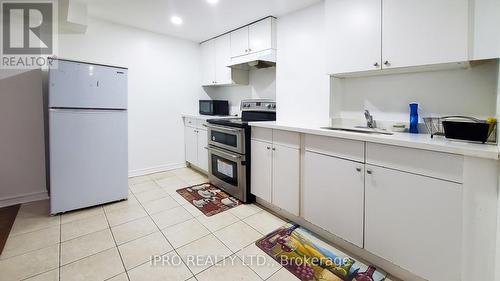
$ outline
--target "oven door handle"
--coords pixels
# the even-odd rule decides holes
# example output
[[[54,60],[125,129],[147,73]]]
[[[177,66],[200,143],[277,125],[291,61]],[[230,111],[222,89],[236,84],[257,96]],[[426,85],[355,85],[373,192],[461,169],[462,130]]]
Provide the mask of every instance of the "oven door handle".
[[[210,125],[206,125],[206,127],[211,129],[227,131],[234,132],[239,132],[242,130],[240,129],[228,128],[226,127]]]
[[[212,147],[206,147],[204,148],[210,151],[214,151],[215,152],[223,155],[234,159],[239,159],[243,157],[240,155],[235,155],[231,154],[219,149],[216,149]]]

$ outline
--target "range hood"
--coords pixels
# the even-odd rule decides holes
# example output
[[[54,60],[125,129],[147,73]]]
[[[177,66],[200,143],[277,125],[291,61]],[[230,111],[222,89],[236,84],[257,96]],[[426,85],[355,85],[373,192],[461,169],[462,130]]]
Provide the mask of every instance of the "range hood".
[[[233,58],[231,60],[231,64],[226,66],[235,69],[246,70],[267,68],[276,66],[276,49],[269,49],[259,52],[255,53]]]

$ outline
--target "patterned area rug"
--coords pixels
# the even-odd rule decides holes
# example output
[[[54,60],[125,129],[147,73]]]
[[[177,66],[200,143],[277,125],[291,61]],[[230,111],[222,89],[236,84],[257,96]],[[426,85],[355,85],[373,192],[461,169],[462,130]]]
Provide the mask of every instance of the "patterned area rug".
[[[373,266],[368,266],[356,260],[318,238],[312,233],[297,225],[290,224],[273,232],[255,243],[256,245],[292,273],[298,278],[303,281],[381,281],[386,279],[387,275],[384,271],[377,269]]]
[[[176,191],[179,194],[185,199],[202,212],[209,217],[214,215],[225,211],[235,207],[243,203],[232,197],[215,186],[208,183],[204,183],[206,184],[202,184],[180,189]]]

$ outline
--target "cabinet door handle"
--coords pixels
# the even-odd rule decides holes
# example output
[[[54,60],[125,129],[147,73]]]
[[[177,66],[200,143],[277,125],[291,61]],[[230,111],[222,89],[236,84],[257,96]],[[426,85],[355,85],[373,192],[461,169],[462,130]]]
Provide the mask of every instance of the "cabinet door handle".
[[[379,66],[378,62],[377,62],[373,64],[374,67],[378,67]]]
[[[268,150],[272,149],[268,146],[267,149]]]
[[[356,169],[357,172],[361,172],[362,168],[358,167]]]
[[[367,171],[367,175],[368,173],[369,175],[373,174],[373,171],[370,169],[368,169]]]
[[[390,64],[390,62],[386,60],[384,63],[384,65],[389,66]]]
[[[277,149],[273,147],[272,150],[275,151]]]

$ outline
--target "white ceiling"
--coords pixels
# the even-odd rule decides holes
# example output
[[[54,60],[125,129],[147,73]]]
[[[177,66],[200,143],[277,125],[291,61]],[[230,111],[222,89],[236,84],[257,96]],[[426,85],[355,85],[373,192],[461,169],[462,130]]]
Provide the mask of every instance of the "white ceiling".
[[[205,0],[80,0],[89,4],[89,16],[151,31],[200,42],[267,16],[272,15],[277,17],[309,6],[322,0],[220,0],[216,5],[211,5]],[[183,25],[177,26],[171,23],[170,18],[174,15],[180,16],[183,20]]]

